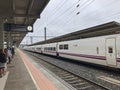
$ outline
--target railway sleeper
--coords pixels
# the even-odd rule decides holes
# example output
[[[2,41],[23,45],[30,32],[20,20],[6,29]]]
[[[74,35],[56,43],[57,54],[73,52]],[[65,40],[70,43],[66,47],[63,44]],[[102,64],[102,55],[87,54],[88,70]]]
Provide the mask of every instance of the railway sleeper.
[[[75,81],[79,79],[77,78],[69,78],[64,80],[68,81]]]
[[[80,87],[87,86],[88,83],[86,82],[81,82],[74,84],[70,84],[76,87]]]
[[[90,85],[88,86],[77,88],[77,90],[95,90],[97,89],[92,86],[94,85]]]
[[[74,81],[68,80],[72,82],[68,82],[71,84],[75,84],[81,82],[83,82],[83,80],[78,80]]]
[[[65,79],[74,78],[74,76],[63,76],[60,78]]]

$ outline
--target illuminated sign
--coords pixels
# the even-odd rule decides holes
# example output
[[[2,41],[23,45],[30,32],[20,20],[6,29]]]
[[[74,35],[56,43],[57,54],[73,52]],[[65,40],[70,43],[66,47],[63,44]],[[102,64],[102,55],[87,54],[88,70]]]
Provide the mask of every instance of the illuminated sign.
[[[4,30],[6,31],[8,31],[13,32],[11,31],[16,32],[33,32],[33,26],[31,25],[17,24],[5,23],[4,26]]]

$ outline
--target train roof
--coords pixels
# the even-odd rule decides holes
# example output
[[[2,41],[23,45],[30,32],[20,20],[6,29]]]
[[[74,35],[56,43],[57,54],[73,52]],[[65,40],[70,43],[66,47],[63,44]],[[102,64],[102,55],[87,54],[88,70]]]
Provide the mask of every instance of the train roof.
[[[94,37],[100,36],[109,35],[120,33],[120,23],[118,23],[114,21],[100,25],[96,26],[81,30],[74,32],[64,35],[60,36],[50,39],[49,39],[45,41],[41,41],[30,45],[31,46],[32,45],[43,44],[52,43],[64,41],[72,40],[85,38]]]

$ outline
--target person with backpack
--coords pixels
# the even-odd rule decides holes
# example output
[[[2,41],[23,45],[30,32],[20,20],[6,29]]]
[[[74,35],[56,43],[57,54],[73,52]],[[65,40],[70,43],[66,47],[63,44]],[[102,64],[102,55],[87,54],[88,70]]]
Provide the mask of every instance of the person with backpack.
[[[5,76],[5,72],[6,62],[7,61],[6,56],[4,52],[4,49],[0,49],[0,79],[4,74]]]

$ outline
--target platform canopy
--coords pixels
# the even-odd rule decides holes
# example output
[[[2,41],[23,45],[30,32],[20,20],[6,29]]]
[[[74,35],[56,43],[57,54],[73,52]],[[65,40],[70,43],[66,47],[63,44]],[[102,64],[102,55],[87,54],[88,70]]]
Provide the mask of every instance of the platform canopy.
[[[107,35],[115,34],[120,33],[120,24],[114,21],[113,22],[109,22],[101,25],[96,26],[81,30],[74,32],[64,35],[57,37],[44,41],[38,42],[30,45],[46,44],[49,43],[59,42],[63,41],[72,40],[86,38],[95,37]]]
[[[35,19],[40,18],[40,15],[43,10],[46,6],[48,4],[49,0],[1,0],[0,5],[0,19],[4,21],[2,22],[5,22],[17,24],[26,24],[33,25],[33,23],[37,20]],[[17,47],[18,46],[26,34],[27,32],[22,33],[20,32],[5,32],[5,41],[7,41],[9,35],[8,35],[9,33],[12,38],[12,42],[16,43]]]

